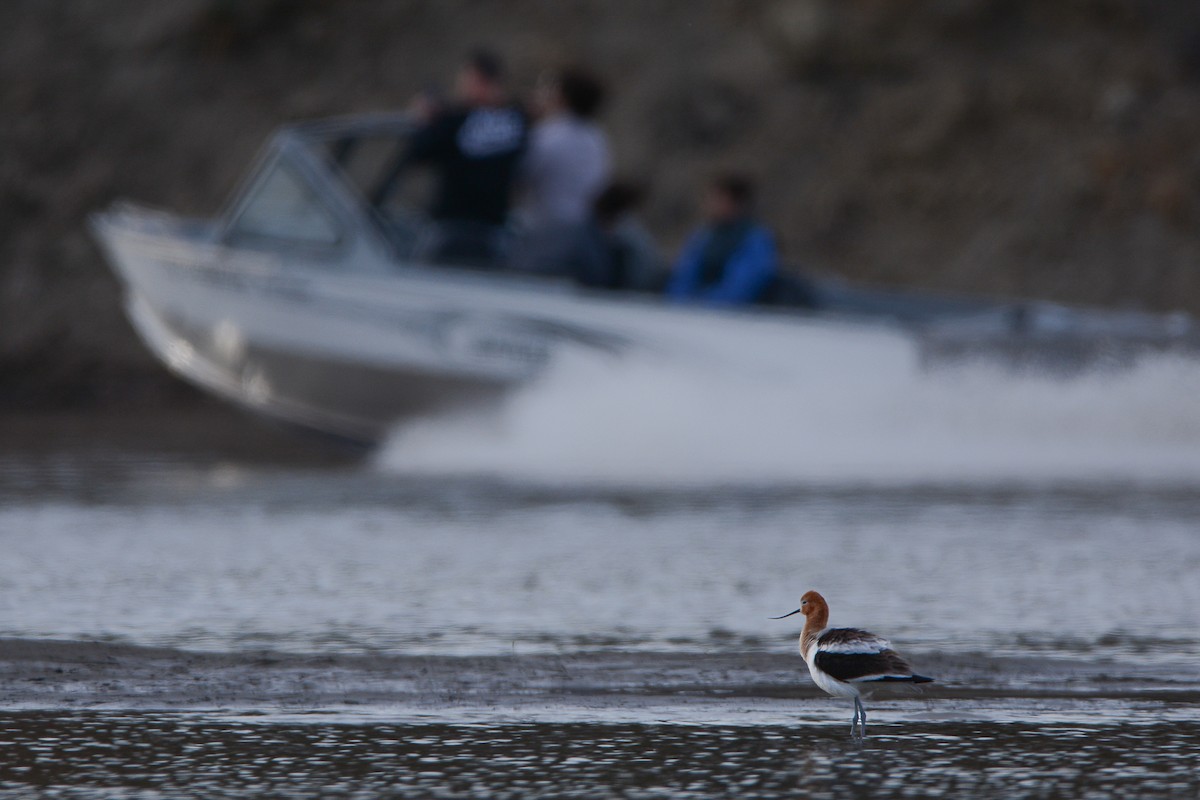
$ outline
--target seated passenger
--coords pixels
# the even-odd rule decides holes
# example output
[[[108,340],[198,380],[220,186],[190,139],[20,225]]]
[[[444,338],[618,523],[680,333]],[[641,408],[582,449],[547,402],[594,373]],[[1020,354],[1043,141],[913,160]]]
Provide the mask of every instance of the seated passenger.
[[[430,164],[437,173],[437,184],[430,214],[441,225],[441,240],[436,257],[443,260],[492,261],[499,255],[502,227],[507,221],[517,170],[528,143],[528,120],[523,108],[509,101],[504,86],[504,67],[498,55],[483,49],[472,52],[459,72],[456,83],[457,104],[447,108],[434,108],[426,101],[417,107],[416,113],[424,123],[412,136],[407,147],[386,175],[370,199],[379,207],[389,200],[402,173],[413,164]]]
[[[777,273],[777,257],[773,236],[765,226],[755,220],[751,213],[753,186],[748,178],[731,174],[718,177],[709,186],[706,201],[707,223],[689,238],[675,264],[667,290],[668,297],[679,301],[724,306],[754,303],[762,297]]]
[[[653,238],[637,218],[636,211],[642,201],[643,193],[639,187],[627,183],[617,182],[607,187],[594,201],[591,220],[587,227],[580,254],[571,265],[579,282],[588,287],[636,291],[661,291],[666,281],[666,269]]]
[[[594,119],[604,100],[604,88],[597,79],[579,69],[565,69],[538,86],[537,105],[540,118],[531,133],[529,147],[521,167],[522,201],[520,208],[520,220],[532,229],[583,223],[588,219],[593,202],[608,182],[611,162],[607,138]]]

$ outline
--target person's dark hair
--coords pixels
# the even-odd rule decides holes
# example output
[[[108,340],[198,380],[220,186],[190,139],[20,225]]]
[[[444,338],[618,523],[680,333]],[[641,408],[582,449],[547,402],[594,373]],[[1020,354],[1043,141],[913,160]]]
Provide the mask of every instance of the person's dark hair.
[[[609,225],[615,222],[622,216],[640,206],[646,193],[643,188],[635,184],[617,181],[608,185],[594,200],[592,209],[595,220],[601,225]]]
[[[600,80],[592,74],[580,68],[571,67],[562,70],[558,77],[558,85],[566,107],[575,115],[585,119],[594,117],[602,106],[605,99],[606,90]]]
[[[739,208],[746,209],[753,203],[755,190],[753,180],[744,174],[736,173],[724,173],[714,177],[710,184],[712,188],[729,198]]]
[[[469,51],[465,59],[465,64],[471,69],[484,78],[494,83],[501,82],[505,77],[506,71],[502,57],[495,51],[486,47],[476,47]]]

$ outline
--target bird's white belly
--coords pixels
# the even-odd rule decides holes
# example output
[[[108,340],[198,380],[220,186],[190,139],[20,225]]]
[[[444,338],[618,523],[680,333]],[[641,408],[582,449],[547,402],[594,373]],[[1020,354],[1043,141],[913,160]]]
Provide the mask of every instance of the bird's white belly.
[[[818,648],[814,644],[807,653],[801,648],[801,653],[807,665],[812,679],[817,686],[825,692],[831,695],[841,697],[860,697],[860,691],[855,685],[836,680],[815,666],[814,661]]]

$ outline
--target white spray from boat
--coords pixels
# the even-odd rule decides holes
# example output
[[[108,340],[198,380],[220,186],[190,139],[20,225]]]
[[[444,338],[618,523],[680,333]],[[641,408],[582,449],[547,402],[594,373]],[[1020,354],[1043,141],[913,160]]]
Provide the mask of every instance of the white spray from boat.
[[[866,482],[883,484],[1125,480],[1176,483],[1200,482],[1200,362],[1165,356],[1145,359],[1128,370],[1086,373],[1069,379],[1018,374],[984,363],[941,371],[921,370],[912,341],[896,332],[838,327],[799,334],[771,324],[716,331],[697,324],[694,342],[705,358],[677,359],[643,355],[620,360],[568,359],[490,414],[422,419],[398,429],[377,458],[382,469],[408,474],[469,474],[553,484],[610,484],[642,486]]]

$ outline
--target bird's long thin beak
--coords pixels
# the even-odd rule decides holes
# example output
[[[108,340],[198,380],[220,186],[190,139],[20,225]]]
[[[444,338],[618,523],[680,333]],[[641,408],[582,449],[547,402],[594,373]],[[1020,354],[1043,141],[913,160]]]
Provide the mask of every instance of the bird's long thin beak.
[[[784,615],[776,617],[772,617],[768,619],[776,620],[783,619],[791,616],[795,614],[800,613],[802,609],[799,608],[794,611]]]

